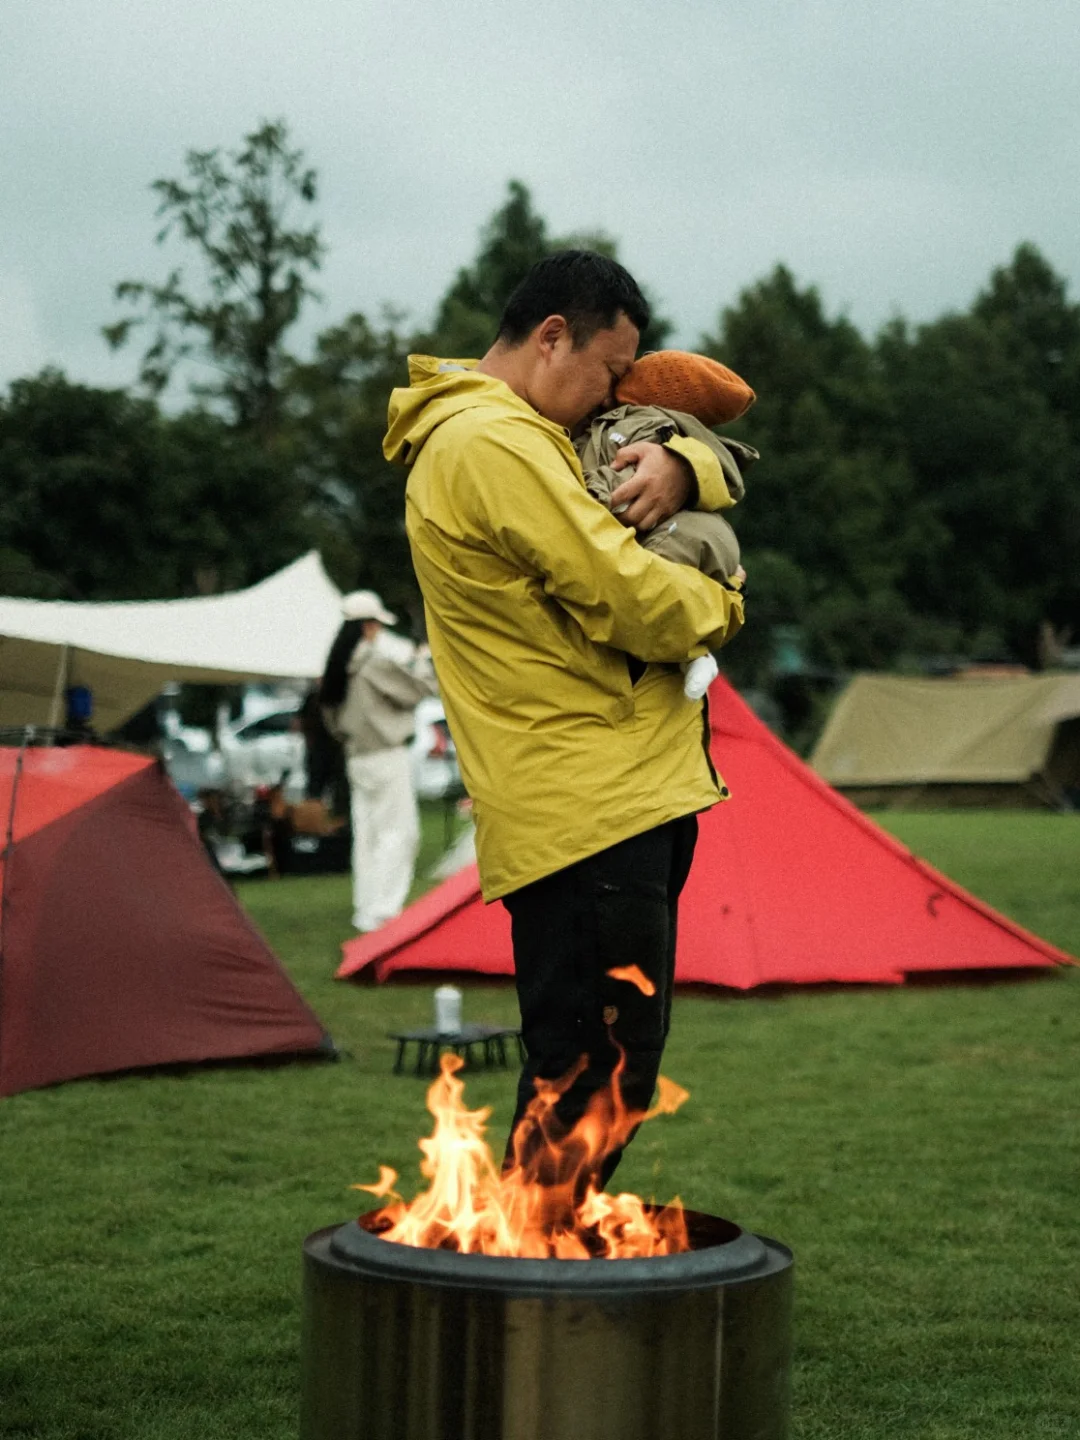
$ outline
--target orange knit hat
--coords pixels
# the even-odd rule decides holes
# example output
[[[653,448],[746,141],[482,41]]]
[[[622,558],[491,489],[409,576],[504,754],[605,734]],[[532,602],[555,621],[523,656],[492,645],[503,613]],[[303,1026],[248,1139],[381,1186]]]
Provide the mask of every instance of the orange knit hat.
[[[711,426],[732,421],[743,415],[756,398],[754,391],[734,372],[719,362],[698,354],[673,350],[650,352],[637,360],[615,389],[616,400],[625,404],[657,405],[691,414],[704,425]]]

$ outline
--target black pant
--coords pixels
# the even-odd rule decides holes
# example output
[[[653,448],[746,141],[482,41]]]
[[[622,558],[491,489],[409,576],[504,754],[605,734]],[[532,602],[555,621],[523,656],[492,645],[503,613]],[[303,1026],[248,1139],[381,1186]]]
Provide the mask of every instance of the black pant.
[[[570,1128],[583,1113],[591,1095],[608,1084],[618,1060],[617,1042],[627,1054],[621,1092],[629,1109],[644,1111],[651,1103],[669,1025],[674,974],[678,899],[689,871],[697,836],[697,818],[691,814],[631,838],[503,897],[511,916],[516,979],[527,1060],[520,1078],[508,1162],[515,1142],[514,1134],[535,1094],[535,1079],[559,1080],[585,1055],[588,1062],[555,1107],[560,1125]],[[606,971],[636,965],[653,984],[656,992],[648,997],[630,982],[608,978]],[[622,1146],[606,1154],[594,1180],[605,1184],[621,1158]],[[527,1131],[518,1144],[530,1144]]]

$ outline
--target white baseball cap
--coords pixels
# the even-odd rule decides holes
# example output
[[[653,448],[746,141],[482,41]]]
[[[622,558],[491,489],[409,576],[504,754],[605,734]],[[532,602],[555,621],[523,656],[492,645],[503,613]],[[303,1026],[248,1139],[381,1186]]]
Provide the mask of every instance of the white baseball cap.
[[[385,608],[379,594],[370,590],[358,590],[343,596],[341,603],[342,614],[346,620],[362,620],[373,619],[387,625],[396,624],[397,616]]]

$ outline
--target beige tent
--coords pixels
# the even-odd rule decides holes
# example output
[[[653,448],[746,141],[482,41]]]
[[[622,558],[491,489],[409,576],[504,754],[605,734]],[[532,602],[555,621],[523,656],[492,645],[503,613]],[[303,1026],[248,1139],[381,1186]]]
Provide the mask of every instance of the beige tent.
[[[866,674],[856,676],[840,697],[809,761],[818,774],[858,803],[866,806],[930,803],[982,805],[1063,805],[1080,797],[1080,675],[973,676],[966,678],[928,679]]]
[[[105,733],[123,723],[171,681],[231,683],[270,678],[315,679],[322,671],[328,650],[341,621],[340,593],[325,573],[319,555],[314,551],[246,590],[197,598],[143,602],[77,603],[0,597],[0,726],[55,725],[63,723],[65,688],[83,685],[92,691],[94,728]]]

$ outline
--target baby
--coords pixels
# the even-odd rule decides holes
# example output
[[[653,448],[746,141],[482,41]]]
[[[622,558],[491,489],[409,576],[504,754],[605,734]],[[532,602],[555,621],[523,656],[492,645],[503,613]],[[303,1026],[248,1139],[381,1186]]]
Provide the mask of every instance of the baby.
[[[642,356],[615,389],[618,406],[597,416],[574,442],[588,490],[610,510],[612,492],[634,472],[631,466],[615,471],[611,463],[621,447],[643,441],[665,442],[677,434],[705,442],[720,462],[725,488],[720,508],[729,508],[745,496],[743,473],[759,456],[753,447],[731,439],[719,439],[709,427],[738,419],[756,399],[753,390],[730,369],[707,357],[682,351],[657,351]],[[639,538],[643,546],[674,562],[692,565],[714,580],[736,589],[743,578],[735,532],[718,511],[680,511]],[[687,663],[684,691],[689,699],[700,699],[718,672],[712,656],[704,651]]]

